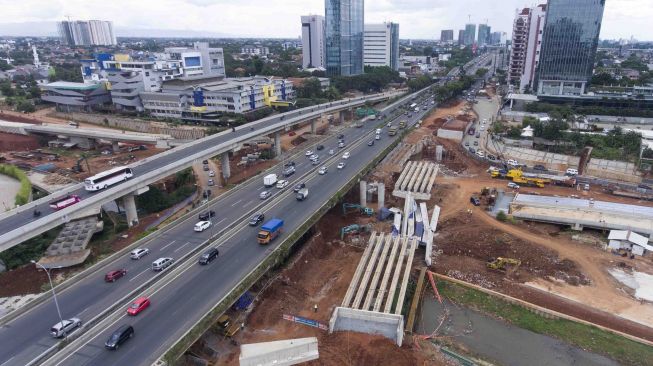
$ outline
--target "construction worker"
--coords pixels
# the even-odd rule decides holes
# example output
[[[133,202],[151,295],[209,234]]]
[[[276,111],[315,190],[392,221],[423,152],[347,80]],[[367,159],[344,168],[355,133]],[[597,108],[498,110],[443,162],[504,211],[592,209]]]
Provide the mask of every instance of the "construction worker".
[[[316,314],[318,310],[318,306],[316,303],[314,306],[314,311]]]

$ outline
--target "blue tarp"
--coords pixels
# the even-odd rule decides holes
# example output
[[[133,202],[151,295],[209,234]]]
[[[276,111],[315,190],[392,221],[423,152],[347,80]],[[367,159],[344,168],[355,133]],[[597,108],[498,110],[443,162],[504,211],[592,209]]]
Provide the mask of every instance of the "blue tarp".
[[[47,164],[42,164],[34,167],[33,169],[37,171],[46,172],[48,172],[56,170],[56,166],[52,163],[45,163]]]
[[[394,215],[394,213],[388,209],[384,207],[379,210],[378,220],[385,220]]]

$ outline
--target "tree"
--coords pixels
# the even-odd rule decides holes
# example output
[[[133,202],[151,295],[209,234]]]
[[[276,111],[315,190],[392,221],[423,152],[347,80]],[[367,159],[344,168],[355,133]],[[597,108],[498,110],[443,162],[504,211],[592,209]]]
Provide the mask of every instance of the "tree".
[[[525,116],[522,121],[522,128],[524,128],[528,126],[532,126],[539,121],[537,118],[530,116]]]
[[[496,218],[497,220],[503,222],[507,221],[507,217],[506,213],[502,210],[501,210],[497,213]]]
[[[14,90],[11,86],[11,82],[7,80],[0,83],[0,92],[6,97],[10,97],[14,95]]]
[[[510,138],[517,139],[521,137],[521,131],[518,127],[512,126],[508,129],[507,136]]]
[[[24,100],[19,100],[17,104],[16,108],[18,111],[31,113],[35,111],[36,109],[34,105],[30,101]]]
[[[424,47],[423,52],[424,56],[432,56],[433,52],[433,47],[429,46],[425,46],[427,47]]]
[[[12,69],[12,66],[8,64],[5,60],[0,60],[0,71],[6,71]]]
[[[488,69],[486,68],[479,68],[476,72],[476,76],[480,78],[480,77],[484,77],[488,72]]]

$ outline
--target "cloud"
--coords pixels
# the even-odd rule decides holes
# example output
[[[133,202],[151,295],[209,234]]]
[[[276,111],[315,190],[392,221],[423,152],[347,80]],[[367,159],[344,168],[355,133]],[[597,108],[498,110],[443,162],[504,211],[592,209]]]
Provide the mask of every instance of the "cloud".
[[[216,33],[247,37],[299,37],[301,30],[299,16],[309,14],[324,14],[324,0],[252,0],[244,1],[222,0],[0,0],[2,12],[2,24],[13,23],[62,20],[69,16],[74,19],[100,19],[113,21],[116,29],[175,29],[198,32]],[[438,39],[441,29],[461,29],[471,16],[472,23],[485,23],[486,17],[492,29],[510,33],[516,9],[537,3],[532,0],[377,0],[368,0],[365,4],[365,19],[366,23],[392,21],[400,23],[400,38]],[[649,23],[653,16],[653,7],[648,0],[607,0],[601,38],[626,38],[632,35],[640,39],[650,38]],[[28,36],[31,29],[27,26],[23,33]]]

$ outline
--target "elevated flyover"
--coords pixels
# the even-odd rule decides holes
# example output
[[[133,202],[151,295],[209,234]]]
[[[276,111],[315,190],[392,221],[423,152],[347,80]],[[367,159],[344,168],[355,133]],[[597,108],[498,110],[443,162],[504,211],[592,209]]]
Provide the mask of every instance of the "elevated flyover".
[[[287,130],[294,125],[309,122],[313,123],[325,114],[345,112],[369,102],[380,102],[401,94],[400,93],[383,93],[338,101],[300,109],[268,117],[237,128],[233,131],[224,131],[218,134],[205,137],[145,159],[132,166],[134,178],[97,192],[87,192],[81,183],[0,215],[0,252],[10,248],[26,240],[69,221],[77,217],[80,211],[99,210],[104,203],[125,197],[128,222],[132,223],[135,218],[128,216],[130,212],[136,213],[133,197],[145,189],[148,185],[210,157],[221,155],[225,157],[230,150],[237,149],[242,143],[258,136],[275,134],[275,146],[280,147],[280,132]],[[78,195],[82,200],[78,203],[58,211],[52,210],[47,203],[68,194]],[[35,210],[42,212],[38,218],[32,214]],[[229,174],[227,165],[226,174]]]

